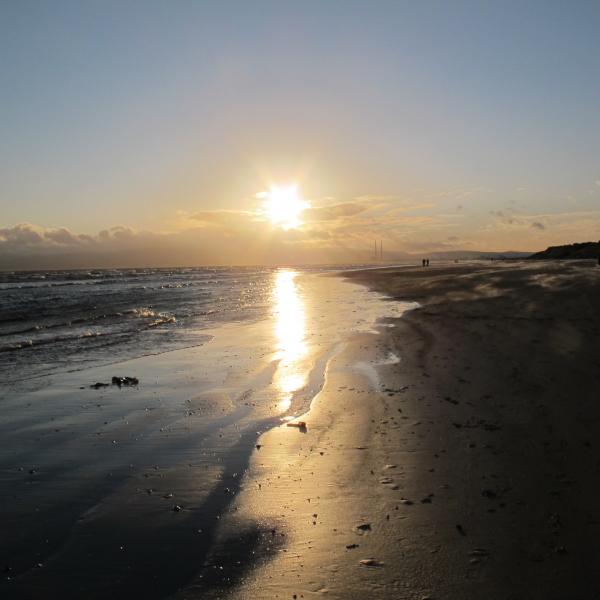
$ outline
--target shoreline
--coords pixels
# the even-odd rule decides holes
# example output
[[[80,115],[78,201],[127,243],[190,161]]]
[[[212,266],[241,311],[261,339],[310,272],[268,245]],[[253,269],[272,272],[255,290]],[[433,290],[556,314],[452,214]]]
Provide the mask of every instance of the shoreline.
[[[214,335],[207,344],[46,377],[26,386],[11,383],[2,401],[3,413],[0,429],[5,442],[0,459],[0,506],[10,518],[4,532],[0,562],[5,568],[1,592],[11,598],[43,598],[43,589],[52,588],[64,598],[128,597],[139,592],[150,598],[165,598],[193,579],[212,550],[221,522],[235,499],[261,433],[306,410],[305,406],[324,384],[326,364],[337,351],[337,336],[343,333],[331,315],[343,305],[347,329],[369,327],[384,303],[360,286],[310,275],[300,277],[297,284],[287,274],[274,288],[277,302],[272,318],[249,323],[234,323],[202,331]],[[114,375],[139,377],[140,386],[90,388],[96,381],[109,383]]]
[[[266,414],[241,428],[238,411],[249,411],[242,401],[212,424],[212,434],[202,442],[201,430],[180,417],[171,423],[153,409],[149,414],[164,460],[141,465],[118,459],[114,468],[79,466],[76,472],[83,494],[74,504],[75,521],[62,520],[60,505],[47,505],[42,512],[57,531],[40,530],[39,548],[47,537],[57,546],[39,568],[27,569],[27,580],[4,581],[1,588],[8,598],[38,598],[49,584],[66,598],[127,597],[143,592],[147,598],[207,599],[302,598],[521,598],[540,600],[588,598],[599,554],[594,533],[600,522],[595,503],[598,491],[594,475],[600,467],[600,417],[595,401],[598,384],[600,273],[588,265],[514,263],[498,265],[454,265],[389,268],[347,272],[341,276],[384,295],[390,310],[400,302],[419,302],[420,306],[397,317],[392,309],[374,330],[362,314],[356,317],[359,327],[326,360],[322,383],[304,414],[293,413],[308,425],[305,431],[286,426],[280,415]],[[71,472],[12,473],[4,468],[2,485],[15,494],[4,493],[2,506],[16,517],[12,553],[19,553],[19,527],[32,526],[31,510],[44,499],[44,485],[60,493]],[[78,437],[72,441],[84,461],[131,445],[145,452],[153,447],[133,413],[115,428],[122,410],[116,404],[107,435],[101,450],[92,443],[87,456]],[[189,388],[162,386],[160,405],[188,411]],[[22,441],[35,453],[51,431],[34,434],[35,416]],[[29,505],[9,480],[39,491]],[[188,367],[175,357],[166,368],[183,375],[194,362],[188,352]],[[91,487],[95,468],[104,473],[104,488]],[[231,448],[221,461],[211,457],[219,443]],[[361,312],[365,305],[359,293],[346,310]],[[247,378],[242,368],[234,380]],[[100,562],[106,572],[93,573]],[[94,573],[93,588],[85,578]]]

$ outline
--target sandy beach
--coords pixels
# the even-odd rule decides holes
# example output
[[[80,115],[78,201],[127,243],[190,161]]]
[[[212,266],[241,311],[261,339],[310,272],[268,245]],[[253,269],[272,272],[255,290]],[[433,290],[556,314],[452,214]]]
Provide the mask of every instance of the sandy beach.
[[[116,365],[63,377],[51,386],[5,396],[3,434],[11,443],[2,456],[3,598],[253,598],[533,599],[540,600],[590,598],[600,595],[594,572],[600,558],[596,535],[600,523],[596,478],[600,463],[597,391],[600,381],[599,332],[600,271],[592,262],[574,263],[502,263],[390,268],[345,272],[345,279],[321,277],[359,295],[345,311],[354,315],[346,335],[333,345],[318,343],[299,363],[274,355],[268,327],[256,323],[245,326],[246,347],[239,347],[239,332],[216,336],[210,398],[198,396],[195,368],[210,345],[121,364],[120,371],[154,379],[152,386],[128,390],[79,390],[79,384],[109,377]],[[294,369],[302,362],[308,378],[282,410],[277,366]],[[311,323],[333,318],[340,307],[331,301],[323,313],[306,304],[304,315]],[[245,370],[227,370],[223,357],[242,354]],[[371,307],[368,288],[389,298]],[[260,340],[264,361],[251,362]],[[242,396],[247,388],[261,391],[258,396]],[[291,417],[307,428],[288,427]]]

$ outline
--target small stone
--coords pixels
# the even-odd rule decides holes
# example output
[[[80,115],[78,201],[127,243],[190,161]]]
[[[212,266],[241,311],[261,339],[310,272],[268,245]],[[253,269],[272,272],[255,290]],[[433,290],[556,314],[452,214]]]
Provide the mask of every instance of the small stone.
[[[369,567],[378,567],[383,566],[384,563],[373,558],[366,558],[368,559],[363,559],[359,561],[360,564]]]

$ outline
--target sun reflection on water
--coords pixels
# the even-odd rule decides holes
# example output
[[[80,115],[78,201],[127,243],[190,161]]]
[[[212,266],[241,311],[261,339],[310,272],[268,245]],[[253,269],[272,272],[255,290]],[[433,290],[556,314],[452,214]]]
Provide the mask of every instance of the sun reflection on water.
[[[294,392],[302,388],[306,382],[306,371],[304,367],[303,360],[307,353],[306,336],[306,318],[304,304],[299,294],[295,280],[298,273],[292,270],[280,270],[275,275],[273,297],[275,313],[276,358],[279,362],[274,378],[274,384],[279,393],[278,409],[283,412],[289,409]]]

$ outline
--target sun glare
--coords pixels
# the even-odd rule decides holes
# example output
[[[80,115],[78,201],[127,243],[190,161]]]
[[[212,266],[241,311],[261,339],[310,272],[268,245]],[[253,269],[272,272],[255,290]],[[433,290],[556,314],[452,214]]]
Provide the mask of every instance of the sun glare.
[[[308,351],[306,340],[306,320],[304,304],[296,283],[297,271],[281,270],[275,274],[273,294],[276,318],[275,325],[277,356],[279,363],[273,381],[280,394],[278,409],[283,412],[289,409],[294,393],[305,385],[307,377],[306,366],[303,361]]]
[[[281,227],[286,230],[295,228],[301,225],[300,216],[303,211],[309,207],[309,203],[301,198],[296,184],[284,186],[271,186],[268,192],[265,193],[264,212],[267,216],[273,225]]]

